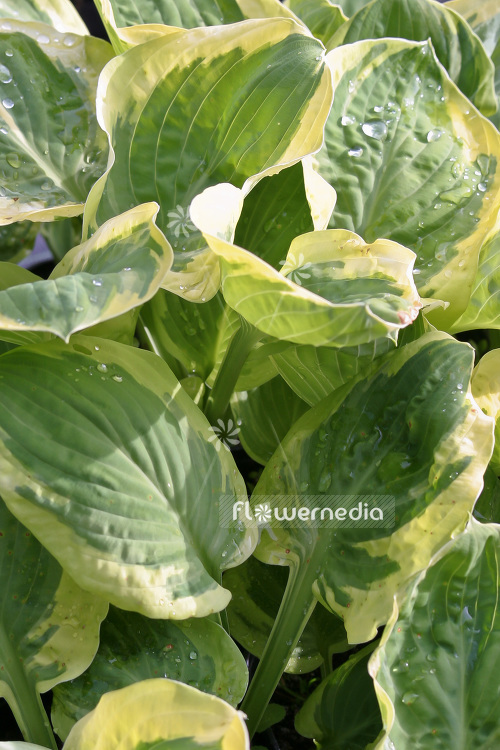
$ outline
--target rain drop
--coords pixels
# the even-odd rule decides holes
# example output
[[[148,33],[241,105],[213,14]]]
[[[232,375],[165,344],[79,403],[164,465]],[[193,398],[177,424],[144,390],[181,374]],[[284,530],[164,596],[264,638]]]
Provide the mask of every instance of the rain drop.
[[[385,122],[381,120],[370,120],[362,125],[362,130],[365,135],[376,140],[382,141],[386,139],[387,135],[387,126]]]
[[[102,373],[106,373],[108,370],[107,365],[103,363],[101,363],[97,365],[97,370]]]
[[[0,63],[0,82],[7,84],[11,82],[12,80],[12,76],[9,69],[4,65]]]
[[[363,150],[360,146],[356,148],[351,149],[348,151],[348,155],[354,157],[359,157],[363,154]]]
[[[434,142],[440,139],[443,133],[444,132],[438,129],[431,129],[427,134],[427,141],[430,142]]]
[[[50,38],[47,35],[41,34],[39,36],[38,34],[37,41],[41,44],[46,44],[50,42]]]
[[[6,98],[2,100],[2,102],[3,106],[7,109],[11,109],[14,107],[14,103],[12,99],[8,98]]]
[[[17,154],[13,153],[11,153],[6,156],[6,160],[9,165],[16,169],[17,169],[21,166],[21,162],[20,158]]]
[[[402,698],[402,702],[407,705],[410,705],[415,702],[415,701],[419,696],[418,694],[410,692],[406,692],[403,696]]]
[[[341,119],[341,125],[345,127],[353,124],[357,121],[356,120],[354,116],[344,115]]]

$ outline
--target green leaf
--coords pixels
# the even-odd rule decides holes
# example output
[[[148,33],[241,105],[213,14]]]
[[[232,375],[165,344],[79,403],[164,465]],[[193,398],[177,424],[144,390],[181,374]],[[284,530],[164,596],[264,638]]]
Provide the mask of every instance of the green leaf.
[[[483,356],[474,370],[472,381],[472,393],[476,401],[485,414],[491,417],[495,420],[495,447],[490,462],[490,467],[500,476],[500,349],[494,349]]]
[[[484,476],[484,487],[474,507],[473,515],[475,519],[483,523],[500,523],[500,480],[491,467],[488,467]]]
[[[345,14],[349,17],[352,16],[359,10],[370,2],[370,0],[339,0],[338,4],[342,9]]]
[[[0,328],[12,331],[43,331],[52,333],[67,341],[73,333],[118,316],[137,307],[155,294],[172,263],[172,249],[154,223],[159,207],[155,204],[145,204],[108,221],[87,241],[71,250],[55,268],[49,279],[13,286],[0,292]]]
[[[378,240],[370,247],[357,235],[339,229],[303,234],[292,242],[281,273],[252,253],[229,242],[213,233],[214,229],[210,211],[215,199],[221,191],[215,188],[206,191],[193,202],[191,215],[196,226],[200,227],[212,251],[219,256],[221,271],[221,289],[227,303],[240,315],[265,334],[299,344],[339,347],[363,344],[385,336],[395,340],[399,330],[415,318],[421,305],[411,273],[415,254],[393,242]]]
[[[459,13],[465,18],[482,42],[494,65],[495,71],[495,89],[497,102],[500,102],[500,11],[497,0],[454,0],[446,3],[446,7]],[[490,118],[498,128],[500,124],[500,109]]]
[[[175,32],[183,28],[188,29],[200,27],[210,27],[239,22],[248,19],[272,18],[281,17],[299,20],[277,0],[174,0],[168,0],[160,4],[150,0],[94,0],[113,44],[118,52],[122,52],[131,46],[146,42],[163,35]]]
[[[201,28],[160,37],[132,49],[111,61],[101,76],[98,95],[99,122],[110,138],[111,154],[107,172],[91,191],[85,212],[85,236],[104,221],[140,202],[155,200],[160,206],[158,225],[174,247],[175,263],[163,287],[189,300],[204,301],[214,296],[219,287],[218,262],[189,218],[189,205],[195,196],[209,186],[229,181],[245,195],[260,178],[317,150],[323,139],[323,127],[332,98],[331,78],[324,62],[322,45],[292,20],[273,19],[209,28]],[[221,120],[221,100],[225,105]],[[234,233],[235,220],[229,228]]]
[[[497,220],[493,228],[484,241],[480,250],[478,264],[475,276],[473,280],[469,303],[462,315],[455,321],[450,330],[454,333],[467,330],[486,328],[500,329],[500,315],[498,301],[500,293],[500,219]]]
[[[299,235],[314,229],[310,206],[307,201],[302,162],[261,180],[245,198],[241,215],[238,221],[235,234],[235,244],[245,248],[261,258],[277,270],[283,265],[291,242]]]
[[[367,669],[369,659],[376,644],[371,644],[355,654],[322,681],[303,705],[295,719],[295,727],[301,736],[313,738],[319,750],[365,750],[367,745],[377,737],[382,727],[381,717],[373,684]]]
[[[161,290],[141,309],[141,317],[157,353],[163,357],[165,353],[173,357],[180,363],[184,374],[192,374],[211,384],[230,341],[239,326],[239,318],[225,303],[223,297],[219,293],[212,299],[200,305],[195,304],[169,292]]]
[[[276,367],[271,359],[271,355],[278,349],[279,351],[291,345],[287,342],[271,340],[264,343],[263,341],[258,342],[250,352],[243,366],[239,376],[234,391],[241,391],[250,390],[258,387],[278,374]]]
[[[51,746],[51,732],[39,696],[59,683],[76,677],[88,667],[97,649],[99,636],[99,626],[109,608],[106,602],[82,589],[64,572],[59,564],[29,531],[11,515],[4,502],[0,499],[0,588],[2,592],[2,605],[0,617],[0,697],[6,698],[26,739],[42,742]]]
[[[347,17],[342,10],[341,4],[334,4],[328,0],[286,0],[285,5],[297,15],[306,25],[310,30],[314,36],[322,41],[324,45],[328,48],[328,42],[335,33],[346,21]]]
[[[263,732],[283,720],[286,714],[286,708],[280,704],[270,703],[267,707],[264,715],[259,725],[258,732]]]
[[[76,679],[60,685],[55,689],[52,710],[52,721],[56,732],[64,741],[75,722],[95,708],[102,695],[140,681],[158,677],[164,677],[182,682],[219,697],[236,707],[246,691],[248,674],[244,659],[235,643],[219,625],[207,619],[176,622],[161,620],[151,620],[135,613],[125,612],[112,607],[108,617],[101,626],[99,649],[89,669]]]
[[[500,549],[499,526],[483,525],[471,520],[467,530],[445,548],[431,567],[427,569],[411,587],[399,613],[396,605],[393,616],[371,661],[370,670],[375,680],[386,732],[386,736],[377,747],[404,747],[408,742],[415,747],[451,747],[461,750],[472,747],[484,750],[496,748],[500,739],[500,700],[497,676],[500,657],[500,618],[498,612],[498,589],[500,582],[499,557]]]
[[[32,251],[37,234],[39,230],[39,224],[30,221],[26,221],[6,226],[0,226],[0,261],[5,262],[17,263],[24,258]]]
[[[277,449],[281,441],[294,423],[307,409],[307,404],[294,393],[281,377],[277,376],[258,387],[249,391],[235,392],[231,404],[232,411],[239,426],[239,438],[246,452],[257,462],[265,465]]]
[[[32,284],[36,282],[40,282],[41,278],[30,271],[22,267],[9,262],[0,262],[0,296],[4,291],[19,285]],[[50,334],[19,330],[15,331],[0,329],[0,340],[17,345],[21,345],[39,342],[50,339]]]
[[[428,316],[434,325],[447,328],[466,308],[476,271],[480,246],[495,222],[499,206],[500,170],[500,135],[490,122],[481,116],[450,80],[429,44],[393,40],[363,41],[337,48],[328,54],[327,59],[332,71],[336,96],[325,130],[325,145],[317,156],[319,173],[338,190],[338,198],[330,225],[358,232],[369,244],[377,237],[389,238],[414,250],[417,254],[415,280],[421,296],[448,301],[448,309],[435,309]]]
[[[166,366],[156,355],[102,339],[74,336],[69,346],[55,340],[38,347],[11,350],[0,358],[1,393],[0,426],[0,488],[10,509],[42,542],[82,586],[107,598],[111,603],[156,618],[181,619],[204,616],[226,607],[230,594],[219,586],[221,571],[245,560],[256,543],[256,531],[245,529],[243,522],[231,530],[220,526],[218,504],[220,494],[245,495],[244,483],[229,452],[220,448],[207,421]]]
[[[105,169],[107,152],[105,134],[100,131],[96,118],[94,104],[98,76],[112,54],[110,44],[92,37],[63,34],[46,24],[21,22],[12,19],[7,22],[9,29],[3,23],[0,35],[0,133],[0,159],[3,182],[0,192],[0,224],[7,224],[24,219],[50,221],[59,216],[74,216],[80,214],[91,186]]]
[[[389,339],[378,339],[368,345],[342,348],[337,350],[327,347],[318,347],[307,345],[290,346],[282,351],[271,354],[271,359],[281,376],[298,396],[312,406],[360,374],[368,372],[374,360],[394,348],[394,343]]]
[[[0,18],[7,18],[19,21],[40,22],[51,25],[60,32],[70,32],[81,35],[88,35],[88,29],[72,3],[68,0],[0,0]]]
[[[494,67],[481,42],[461,16],[433,0],[412,0],[411,5],[405,0],[373,0],[354,15],[347,23],[342,26],[329,44],[329,48],[362,40],[389,37],[404,38],[415,41],[431,40],[436,56],[449,73],[450,77],[483,114],[490,115],[496,113],[497,105],[494,84]]]
[[[314,506],[344,507],[346,497],[371,498],[371,507],[387,496],[394,497],[395,515],[385,514],[383,523],[369,529],[370,523],[336,520],[326,530],[318,519],[293,526],[270,520],[271,532],[264,530],[255,553],[261,561],[293,566],[309,576],[316,597],[343,617],[351,643],[369,641],[391,613],[393,594],[414,574],[427,566],[432,556],[458,530],[463,528],[482,487],[482,478],[492,450],[492,420],[481,413],[467,390],[472,368],[473,350],[444,334],[428,334],[381,359],[379,370],[364,380],[354,380],[319,403],[294,425],[265,469],[251,499],[253,505],[272,495],[286,496],[290,507],[303,506],[302,495],[314,498]],[[306,567],[305,558],[312,560]]]
[[[264,564],[252,555],[244,564],[228,571],[224,575],[224,583],[231,591],[233,596],[227,610],[231,634],[247,651],[260,658],[271,633],[286,586],[288,571],[283,567]],[[350,649],[342,620],[322,607],[316,607],[285,667],[286,672],[294,674],[309,673],[324,664],[327,669],[331,668],[333,654],[342,653]]]
[[[343,617],[350,643],[369,641],[389,618],[395,593],[416,574],[427,567],[433,555],[456,533],[463,529],[479,493],[493,443],[493,422],[478,409],[467,387],[471,376],[473,349],[442,333],[426,334],[381,359],[380,368],[368,378],[354,380],[319,403],[296,422],[264,470],[251,497],[256,521],[262,521],[261,539],[254,553],[260,561],[291,568],[286,591],[269,640],[241,708],[249,715],[249,732],[255,729],[297,641],[318,600]]]
[[[118,744],[122,750],[144,750],[155,747],[159,750],[195,750],[200,747],[209,750],[249,750],[250,746],[242,714],[218,698],[203,693],[195,688],[172,680],[155,679],[144,681],[104,695],[95,710],[78,722],[71,732],[64,746],[64,750],[108,750]]]

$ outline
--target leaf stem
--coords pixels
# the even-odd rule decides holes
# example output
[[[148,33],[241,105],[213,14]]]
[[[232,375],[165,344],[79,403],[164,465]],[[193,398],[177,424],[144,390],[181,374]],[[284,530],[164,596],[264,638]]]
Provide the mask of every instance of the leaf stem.
[[[11,656],[8,660],[8,689],[5,695],[25,740],[31,743],[53,750],[57,750],[57,746],[51,726],[40,697],[33,684],[29,681],[23,666],[6,638],[2,638],[2,649],[3,654],[11,652]],[[3,647],[8,643],[7,648]]]
[[[241,323],[239,328],[233,337],[224,358],[205,406],[205,414],[210,423],[214,425],[218,418],[223,418],[228,407],[230,399],[242,368],[253,346],[261,339],[264,334],[242,318],[240,318]]]
[[[251,738],[255,732],[267,706],[271,699],[289,659],[314,609],[316,602],[312,589],[315,578],[316,561],[320,559],[324,551],[321,543],[317,542],[308,563],[302,561],[290,568],[289,578],[282,602],[272,630],[246,696],[241,706],[241,710],[248,715],[248,728]]]

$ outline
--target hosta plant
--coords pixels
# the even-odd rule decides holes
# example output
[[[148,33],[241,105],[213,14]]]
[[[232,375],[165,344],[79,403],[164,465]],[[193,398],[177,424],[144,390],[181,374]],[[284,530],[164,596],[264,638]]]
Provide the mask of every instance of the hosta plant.
[[[182,0],[157,4],[147,0],[94,0],[109,40],[95,39],[68,0],[0,0],[0,689],[4,715],[11,710],[21,734],[0,733],[0,750],[194,748],[290,747],[290,722],[296,714],[294,746],[336,750],[493,749],[500,741],[497,665],[500,659],[499,571],[500,251],[500,137],[498,121],[500,16],[495,2],[407,0],[285,0]],[[55,259],[48,279],[19,265],[38,234],[45,238]]]

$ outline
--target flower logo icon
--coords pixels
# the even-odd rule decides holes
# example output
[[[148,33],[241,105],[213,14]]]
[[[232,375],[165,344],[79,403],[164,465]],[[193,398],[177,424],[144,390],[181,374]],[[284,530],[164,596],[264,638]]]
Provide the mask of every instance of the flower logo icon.
[[[279,262],[282,267],[281,272],[292,281],[298,285],[302,285],[302,280],[309,279],[312,275],[304,269],[311,268],[311,262],[304,263],[304,258],[303,253],[299,254],[298,263],[291,252],[288,258]]]
[[[196,231],[196,228],[191,221],[189,214],[189,207],[184,208],[179,203],[175,209],[168,211],[167,215],[170,220],[166,227],[171,228],[177,239],[181,233],[186,237],[188,237],[190,233]]]
[[[214,433],[208,438],[209,442],[214,442],[217,451],[219,451],[221,446],[222,446],[229,451],[231,446],[235,446],[239,444],[239,440],[237,436],[240,431],[240,428],[236,426],[232,419],[228,420],[226,425],[222,419],[218,419],[217,424],[208,428]]]
[[[272,517],[271,507],[267,504],[260,504],[255,507],[254,511],[254,515],[258,523],[266,523],[270,521]]]

